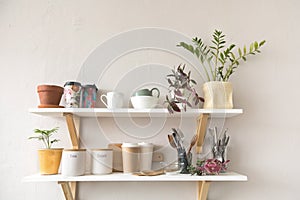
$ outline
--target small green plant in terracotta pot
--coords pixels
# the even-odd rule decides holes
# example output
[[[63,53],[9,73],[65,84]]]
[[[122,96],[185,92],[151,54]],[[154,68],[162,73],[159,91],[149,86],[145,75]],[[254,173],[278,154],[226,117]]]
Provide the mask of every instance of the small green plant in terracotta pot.
[[[53,144],[60,141],[57,139],[50,139],[52,135],[58,131],[58,127],[48,130],[34,129],[34,133],[38,135],[27,138],[29,139],[36,139],[40,141],[44,144],[45,148],[43,149],[39,149],[38,152],[40,167],[40,173],[43,174],[57,174],[60,165],[62,154],[62,152],[63,148],[52,148],[52,144]]]
[[[203,108],[233,108],[232,93],[232,86],[229,80],[231,76],[236,70],[242,62],[246,62],[249,56],[259,54],[261,48],[265,43],[265,39],[260,42],[255,41],[250,44],[249,47],[238,48],[236,53],[234,50],[237,45],[233,44],[226,47],[226,43],[225,36],[221,31],[215,30],[212,36],[212,45],[205,45],[201,38],[196,37],[192,39],[192,44],[188,44],[184,42],[180,42],[177,46],[181,47],[187,50],[197,57],[203,69],[206,78],[206,82],[203,86],[203,90],[205,102]]]

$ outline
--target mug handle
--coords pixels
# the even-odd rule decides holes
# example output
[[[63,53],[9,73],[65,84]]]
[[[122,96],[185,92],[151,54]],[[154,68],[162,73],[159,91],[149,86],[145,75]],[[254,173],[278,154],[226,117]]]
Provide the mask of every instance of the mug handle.
[[[153,91],[157,91],[157,98],[159,98],[160,94],[160,92],[158,88],[152,88],[151,91],[152,97],[153,95]]]
[[[103,104],[107,107],[108,107],[108,106],[104,99],[105,98],[107,102],[107,95],[104,94],[100,96],[100,98]]]

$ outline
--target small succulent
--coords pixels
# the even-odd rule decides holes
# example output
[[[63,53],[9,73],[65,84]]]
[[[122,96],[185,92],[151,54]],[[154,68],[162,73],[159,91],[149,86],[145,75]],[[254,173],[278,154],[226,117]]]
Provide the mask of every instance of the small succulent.
[[[50,140],[50,138],[52,135],[52,134],[57,132],[59,128],[60,127],[55,127],[55,128],[48,130],[34,129],[34,133],[39,134],[39,136],[34,136],[27,138],[30,139],[36,139],[43,142],[43,143],[47,149],[51,149],[52,144],[60,141],[57,139]]]
[[[181,110],[178,105],[178,103],[181,103],[184,110],[185,112],[187,107],[187,106],[192,107],[192,103],[190,101],[191,98],[193,103],[194,101],[194,105],[197,105],[201,102],[199,101],[204,102],[204,98],[200,97],[193,86],[197,84],[196,81],[191,78],[191,71],[187,72],[189,73],[184,72],[185,68],[185,65],[179,65],[176,69],[172,69],[172,74],[167,75],[167,80],[169,84],[169,94],[166,95],[166,101],[164,101],[168,104],[167,108],[169,112],[169,113],[180,112],[181,112]]]
[[[208,160],[201,161],[197,161],[197,162],[196,166],[189,166],[188,169],[190,173],[190,174],[195,175],[193,174],[200,175],[217,175],[221,172],[225,172],[227,169],[227,165],[230,161],[228,160],[222,163],[222,162],[216,159],[206,159]]]

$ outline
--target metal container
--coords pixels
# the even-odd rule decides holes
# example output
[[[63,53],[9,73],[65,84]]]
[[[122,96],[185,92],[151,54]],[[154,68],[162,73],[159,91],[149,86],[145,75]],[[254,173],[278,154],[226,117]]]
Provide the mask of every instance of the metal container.
[[[64,106],[67,108],[79,108],[80,106],[80,105],[81,87],[81,83],[72,81],[68,81],[70,82],[66,82],[64,86],[64,100],[66,105]]]

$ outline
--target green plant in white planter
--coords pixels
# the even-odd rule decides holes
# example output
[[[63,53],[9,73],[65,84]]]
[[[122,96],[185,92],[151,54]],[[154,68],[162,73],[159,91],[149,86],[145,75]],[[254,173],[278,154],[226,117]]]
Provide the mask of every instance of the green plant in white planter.
[[[233,108],[232,97],[232,86],[228,81],[231,76],[237,69],[241,62],[245,62],[250,55],[255,55],[260,52],[260,48],[265,44],[265,40],[258,42],[252,42],[247,49],[246,45],[242,48],[238,48],[237,52],[233,52],[236,46],[234,43],[226,47],[226,43],[225,36],[221,31],[215,30],[212,36],[212,45],[210,46],[204,44],[201,38],[196,37],[192,39],[192,44],[188,44],[184,42],[180,42],[177,46],[182,47],[190,52],[197,57],[201,64],[203,68],[206,78],[206,82],[203,86],[204,97],[205,101],[204,104],[204,108]]]
[[[59,142],[59,140],[57,139],[50,139],[52,135],[58,131],[58,127],[48,130],[34,129],[34,133],[38,135],[27,138],[29,139],[36,139],[40,141],[44,144],[45,148],[43,149],[39,149],[38,152],[40,167],[40,173],[43,174],[57,174],[60,165],[62,153],[63,148],[51,148],[53,143]]]

